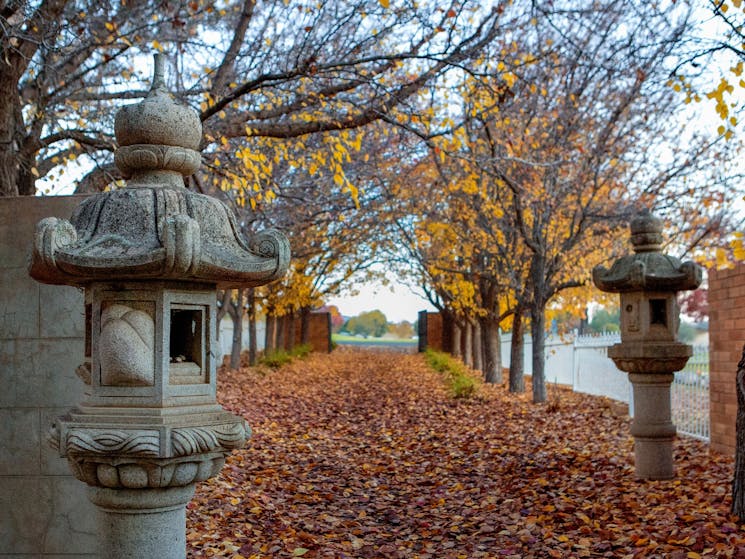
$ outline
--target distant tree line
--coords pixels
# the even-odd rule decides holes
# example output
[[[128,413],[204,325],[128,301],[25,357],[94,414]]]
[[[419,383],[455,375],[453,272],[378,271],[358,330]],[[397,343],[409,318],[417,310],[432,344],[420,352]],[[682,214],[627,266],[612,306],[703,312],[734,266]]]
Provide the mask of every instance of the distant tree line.
[[[398,323],[389,323],[385,315],[379,310],[364,312],[347,320],[339,330],[339,332],[359,336],[366,338],[371,337],[381,337],[389,332],[394,337],[401,339],[409,339],[413,337],[415,333],[415,326],[411,323],[407,321],[402,321]]]

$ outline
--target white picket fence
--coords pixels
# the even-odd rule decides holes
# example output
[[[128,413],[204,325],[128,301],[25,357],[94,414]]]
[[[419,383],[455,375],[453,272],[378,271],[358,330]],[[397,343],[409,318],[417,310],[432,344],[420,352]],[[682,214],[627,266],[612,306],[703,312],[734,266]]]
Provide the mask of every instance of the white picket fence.
[[[218,328],[218,335],[216,352],[217,362],[221,363],[225,355],[230,355],[232,348],[233,325],[232,320],[229,316],[224,316],[220,322]],[[257,344],[260,349],[263,349],[265,341],[265,320],[262,318],[256,322],[257,336]],[[249,348],[249,332],[248,319],[244,316],[242,328],[242,347],[244,350]]]
[[[709,388],[709,346],[693,346],[693,354],[686,366],[682,371],[675,373],[675,380],[672,385],[671,392],[671,399],[673,420],[679,432],[704,440],[708,441],[710,437]]]
[[[596,335],[585,335],[549,336],[546,342],[546,363],[545,368],[546,382],[570,386],[577,392],[608,397],[629,404],[629,413],[633,418],[633,393],[627,374],[619,370],[607,354],[608,347],[621,341],[618,332]],[[684,370],[676,373],[671,389],[672,416],[678,432],[707,441],[710,435],[709,416],[709,366],[708,345],[693,347],[693,355]],[[530,337],[526,336],[524,351],[525,374],[532,374],[531,354],[532,348]],[[509,367],[511,334],[502,335],[502,348],[503,366]]]

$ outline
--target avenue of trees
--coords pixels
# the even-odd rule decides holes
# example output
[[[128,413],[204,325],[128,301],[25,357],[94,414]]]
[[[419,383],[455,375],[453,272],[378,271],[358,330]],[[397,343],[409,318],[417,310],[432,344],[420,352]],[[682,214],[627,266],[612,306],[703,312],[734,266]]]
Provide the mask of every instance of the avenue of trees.
[[[644,205],[665,217],[670,252],[717,264],[744,253],[733,203],[743,195],[736,159],[741,156],[733,91],[742,85],[742,4],[738,0],[718,1],[703,10],[693,2],[525,1],[485,3],[472,0],[431,1],[135,0],[0,0],[0,195],[32,195],[73,183],[77,192],[93,192],[123,184],[112,160],[115,109],[146,95],[154,50],[169,55],[168,88],[198,112],[204,127],[202,170],[188,180],[187,188],[219,197],[234,208],[246,234],[268,226],[281,228],[289,236],[294,257],[288,275],[273,285],[224,293],[219,306],[236,324],[234,359],[240,358],[240,322],[247,313],[251,329],[260,315],[267,315],[267,348],[249,347],[250,354],[287,345],[284,337],[307,339],[307,313],[387,268],[419,288],[445,316],[452,331],[453,351],[492,382],[502,381],[499,330],[513,330],[509,389],[523,392],[522,335],[529,330],[534,338],[532,389],[535,402],[546,400],[542,346],[547,325],[559,312],[582,316],[588,300],[599,297],[589,281],[591,267],[628,252],[626,223]],[[703,105],[714,107],[722,123],[704,127],[695,118]],[[703,38],[702,19],[714,18],[723,30],[717,38]],[[726,54],[733,66],[721,77],[706,69]]]
[[[235,209],[245,234],[271,225],[285,230],[294,255],[288,276],[272,285],[223,293],[219,308],[235,321],[233,362],[240,358],[240,326],[245,313],[253,330],[259,313],[267,316],[267,350],[285,346],[298,329],[306,340],[308,313],[333,296],[379,274],[381,262],[420,289],[443,314],[451,331],[451,352],[482,372],[489,383],[502,381],[499,329],[513,331],[509,390],[524,391],[521,338],[528,329],[533,337],[532,390],[534,402],[545,401],[544,338],[548,322],[558,314],[582,315],[589,299],[598,298],[589,281],[590,270],[627,252],[626,223],[637,210],[648,206],[665,219],[669,251],[715,266],[745,257],[735,203],[743,194],[737,99],[745,93],[745,3],[741,0],[595,1],[353,0],[0,0],[0,196],[43,194],[73,183],[77,192],[95,192],[123,184],[113,162],[115,109],[147,93],[153,50],[169,56],[168,87],[197,111],[203,124],[202,169],[187,181],[187,188],[219,197]],[[735,512],[745,517],[745,386],[742,366],[738,375],[738,453]],[[711,107],[719,120],[710,127],[697,117]],[[259,350],[253,341],[249,351],[253,360]]]

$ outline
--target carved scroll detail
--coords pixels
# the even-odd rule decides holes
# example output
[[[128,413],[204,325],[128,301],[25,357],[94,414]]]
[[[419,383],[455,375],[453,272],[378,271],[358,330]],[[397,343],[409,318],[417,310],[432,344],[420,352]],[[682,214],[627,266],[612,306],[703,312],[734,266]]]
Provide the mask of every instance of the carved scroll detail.
[[[249,246],[252,251],[262,257],[275,259],[277,264],[277,271],[283,273],[289,265],[291,251],[288,240],[284,234],[274,229],[268,229],[252,236],[249,240]]]
[[[158,430],[129,431],[123,430],[95,429],[73,429],[68,433],[65,447],[68,454],[81,454],[106,454],[136,456],[158,457],[160,453],[160,439]]]
[[[246,440],[250,435],[250,429],[244,421],[235,423],[204,427],[179,428],[172,431],[172,447],[174,456],[183,456],[223,449],[230,450],[243,447]]]
[[[77,242],[77,233],[73,225],[68,221],[50,217],[42,220],[37,224],[34,239],[31,263],[29,267],[29,273],[36,280],[48,283],[58,283],[55,256],[59,249]]]

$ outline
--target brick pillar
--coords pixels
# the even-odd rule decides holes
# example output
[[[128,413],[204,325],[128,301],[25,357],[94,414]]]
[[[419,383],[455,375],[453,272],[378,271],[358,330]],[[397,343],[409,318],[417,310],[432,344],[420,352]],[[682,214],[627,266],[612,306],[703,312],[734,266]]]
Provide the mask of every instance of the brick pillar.
[[[710,365],[710,399],[711,449],[734,456],[735,446],[735,431],[737,408],[735,381],[737,367],[745,341],[745,264],[737,264],[734,269],[722,270],[709,270],[709,277]]]

